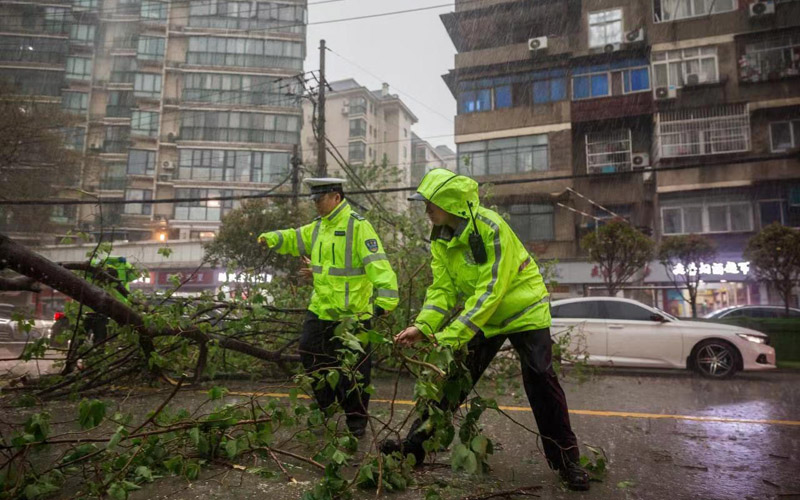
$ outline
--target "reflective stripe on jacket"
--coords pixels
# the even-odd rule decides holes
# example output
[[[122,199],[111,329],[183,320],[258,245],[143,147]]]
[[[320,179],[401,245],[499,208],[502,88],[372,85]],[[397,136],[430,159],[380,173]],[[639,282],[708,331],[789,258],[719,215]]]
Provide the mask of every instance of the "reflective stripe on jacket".
[[[521,242],[502,216],[478,204],[478,185],[474,180],[443,169],[433,169],[423,179],[417,191],[425,198],[446,211],[462,218],[463,222],[455,231],[445,226],[434,226],[431,243],[433,280],[427,291],[425,302],[414,324],[427,335],[433,335],[439,342],[455,346],[464,345],[481,329],[487,337],[503,334],[549,327],[551,322],[547,290],[538,268]],[[475,231],[469,214],[470,206],[488,258],[484,264],[476,263],[469,245],[469,235]],[[459,296],[464,298],[463,311],[440,332],[442,325],[457,305]]]
[[[259,238],[265,238],[268,246],[281,254],[310,257],[311,261],[314,291],[308,309],[324,320],[339,320],[346,317],[366,317],[372,314],[371,299],[375,291],[375,305],[387,311],[395,309],[399,301],[397,278],[385,253],[381,241],[371,224],[364,218],[353,211],[347,200],[343,200],[327,217],[314,219],[311,223],[298,228],[263,233]]]

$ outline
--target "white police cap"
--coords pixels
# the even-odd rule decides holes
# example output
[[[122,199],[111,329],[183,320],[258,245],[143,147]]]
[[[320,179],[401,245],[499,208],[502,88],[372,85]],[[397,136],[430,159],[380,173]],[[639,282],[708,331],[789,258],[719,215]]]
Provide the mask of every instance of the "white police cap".
[[[311,197],[314,201],[326,193],[340,191],[343,189],[343,185],[346,181],[345,179],[329,177],[325,177],[323,178],[306,178],[303,182],[310,187]]]

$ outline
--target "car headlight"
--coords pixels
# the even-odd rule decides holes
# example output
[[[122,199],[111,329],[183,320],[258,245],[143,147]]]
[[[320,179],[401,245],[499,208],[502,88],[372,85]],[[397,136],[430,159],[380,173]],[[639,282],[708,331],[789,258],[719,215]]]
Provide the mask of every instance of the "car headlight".
[[[738,333],[737,336],[745,340],[756,343],[761,344],[765,344],[767,341],[767,337],[758,335],[748,334],[742,333]]]

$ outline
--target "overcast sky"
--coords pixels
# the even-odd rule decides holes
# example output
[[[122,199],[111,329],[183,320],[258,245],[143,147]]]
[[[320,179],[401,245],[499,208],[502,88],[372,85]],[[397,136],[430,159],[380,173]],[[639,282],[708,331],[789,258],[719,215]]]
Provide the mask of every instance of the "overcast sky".
[[[306,71],[319,69],[319,40],[324,38],[329,48],[362,68],[356,67],[329,51],[326,66],[329,81],[352,78],[372,90],[379,89],[383,81],[390,85],[390,92],[398,95],[420,120],[411,130],[434,145],[445,144],[453,148],[453,119],[456,109],[455,100],[440,76],[453,68],[455,50],[438,15],[454,10],[452,7],[374,18],[308,26],[308,53],[305,64]],[[333,3],[309,6],[309,23],[444,4],[446,0],[344,0]]]

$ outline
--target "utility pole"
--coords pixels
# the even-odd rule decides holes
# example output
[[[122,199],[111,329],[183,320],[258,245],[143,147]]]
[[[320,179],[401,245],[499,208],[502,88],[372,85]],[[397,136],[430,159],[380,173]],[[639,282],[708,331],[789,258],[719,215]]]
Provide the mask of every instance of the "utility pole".
[[[292,193],[292,206],[296,209],[298,202],[300,188],[299,183],[299,167],[302,163],[299,151],[299,145],[295,144],[293,148],[293,155],[290,161],[292,169],[291,175]]]
[[[317,177],[325,177],[327,173],[326,144],[325,127],[325,108],[326,104],[325,97],[326,78],[325,71],[326,44],[324,39],[321,39],[319,48],[320,52],[319,87],[317,118],[317,128],[318,152]]]

